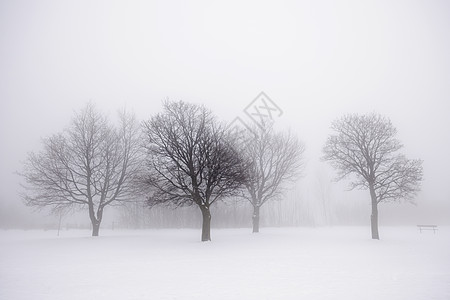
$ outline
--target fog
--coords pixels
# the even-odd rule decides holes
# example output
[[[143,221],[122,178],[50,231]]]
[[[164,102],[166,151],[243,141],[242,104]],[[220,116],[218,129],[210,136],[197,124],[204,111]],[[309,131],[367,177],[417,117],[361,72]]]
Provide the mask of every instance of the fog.
[[[410,158],[423,158],[424,180],[415,204],[381,204],[380,224],[414,224],[427,223],[450,224],[450,199],[446,188],[450,182],[450,85],[450,34],[450,4],[446,1],[341,1],[276,1],[221,2],[217,1],[126,1],[37,1],[0,1],[0,210],[1,226],[20,227],[26,224],[40,224],[46,213],[36,214],[22,204],[20,197],[20,177],[14,173],[20,170],[28,152],[40,150],[42,138],[63,130],[75,111],[91,101],[114,119],[117,110],[124,107],[135,112],[139,120],[146,120],[162,109],[162,99],[180,100],[207,105],[222,121],[231,122],[237,117],[246,122],[252,122],[244,111],[263,90],[283,113],[275,117],[276,127],[290,130],[306,144],[306,167],[303,178],[286,195],[286,200],[264,208],[267,217],[275,207],[290,209],[294,199],[301,202],[298,217],[302,222],[271,225],[369,224],[369,194],[364,191],[347,191],[347,182],[333,183],[334,171],[320,160],[322,148],[330,131],[330,122],[346,113],[379,113],[390,118],[398,131],[398,137],[404,145],[402,152]],[[341,217],[329,222],[325,221],[320,209],[321,180],[329,187],[328,196]]]

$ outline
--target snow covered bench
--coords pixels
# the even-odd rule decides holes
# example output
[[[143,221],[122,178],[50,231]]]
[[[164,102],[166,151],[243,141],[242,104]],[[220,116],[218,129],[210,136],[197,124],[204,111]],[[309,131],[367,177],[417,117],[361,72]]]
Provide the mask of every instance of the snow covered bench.
[[[434,234],[438,229],[437,228],[437,225],[417,225],[421,234],[422,230],[433,230]]]

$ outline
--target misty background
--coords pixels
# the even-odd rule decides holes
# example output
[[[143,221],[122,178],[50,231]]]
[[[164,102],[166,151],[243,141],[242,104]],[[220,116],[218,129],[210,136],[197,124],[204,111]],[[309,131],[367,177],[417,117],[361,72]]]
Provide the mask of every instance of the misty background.
[[[346,191],[346,182],[332,183],[334,171],[320,160],[331,122],[344,114],[376,112],[389,117],[398,131],[397,137],[406,146],[401,150],[407,157],[424,159],[424,180],[415,204],[384,204],[380,206],[380,225],[433,223],[450,224],[450,197],[447,188],[450,182],[450,34],[450,3],[446,1],[316,1],[246,1],[192,1],[188,3],[180,1],[0,1],[0,227],[11,228],[41,227],[56,218],[47,216],[47,212],[35,213],[23,205],[20,196],[20,177],[14,173],[20,170],[28,152],[41,150],[41,138],[62,131],[74,113],[90,101],[114,120],[117,109],[124,108],[135,112],[139,120],[146,120],[161,111],[163,98],[203,104],[209,108],[222,120],[230,122],[237,117],[251,123],[243,111],[262,90],[282,109],[283,114],[275,120],[277,128],[289,129],[306,144],[304,176],[286,195],[282,201],[269,203],[262,208],[262,225],[277,226],[351,224],[369,224],[370,204],[368,191]],[[235,226],[250,226],[251,210],[240,209],[238,215],[234,209],[245,206],[231,199],[227,205]],[[186,224],[161,224],[154,217],[155,211],[141,211],[148,226],[195,226],[197,222]],[[117,212],[111,216],[107,212],[104,228],[123,222],[124,216]],[[173,220],[184,214],[197,213],[193,207],[173,213]],[[212,208],[213,226],[228,226],[219,219]],[[71,222],[89,223],[87,216],[75,216]]]

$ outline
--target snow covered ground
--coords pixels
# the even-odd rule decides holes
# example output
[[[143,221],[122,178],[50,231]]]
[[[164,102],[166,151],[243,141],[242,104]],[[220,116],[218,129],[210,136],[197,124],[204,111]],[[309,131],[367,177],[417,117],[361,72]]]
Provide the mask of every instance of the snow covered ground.
[[[251,234],[249,229],[212,229],[213,242],[199,243],[200,231],[187,229],[174,230],[118,231],[103,230],[98,238],[89,237],[89,231],[63,231],[58,238],[55,231],[0,231],[0,299],[59,299],[273,299],[408,299],[450,299],[450,228],[440,227],[438,233],[426,232],[420,234],[415,227],[380,227],[381,241],[371,240],[369,227],[336,227],[332,228],[262,228],[261,234]]]

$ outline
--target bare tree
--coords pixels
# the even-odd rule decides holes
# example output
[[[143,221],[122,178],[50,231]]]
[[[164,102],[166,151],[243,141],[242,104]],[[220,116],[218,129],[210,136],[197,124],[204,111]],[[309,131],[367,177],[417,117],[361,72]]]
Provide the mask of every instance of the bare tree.
[[[303,165],[303,156],[305,148],[303,144],[295,137],[288,133],[285,134],[274,132],[272,124],[266,122],[261,126],[255,127],[248,131],[245,138],[241,141],[242,147],[242,152],[249,164],[249,179],[246,183],[246,192],[242,195],[253,205],[253,233],[259,232],[260,208],[265,203],[270,200],[279,198],[284,192],[287,183],[297,179]]]
[[[333,122],[331,127],[336,133],[329,136],[324,149],[324,160],[329,162],[338,172],[337,181],[352,175],[356,178],[351,182],[350,189],[358,188],[369,189],[372,203],[371,225],[372,239],[379,239],[378,224],[378,204],[382,202],[393,201],[402,199],[411,200],[420,189],[420,184],[423,175],[422,160],[410,160],[397,153],[403,146],[396,138],[396,130],[389,119],[377,114],[359,115],[355,114],[345,116]]]
[[[165,101],[164,106],[164,112],[153,117],[143,125],[146,138],[146,148],[148,152],[148,173],[143,182],[152,188],[153,192],[148,201],[148,205],[163,204],[174,205],[175,207],[187,205],[197,205],[201,211],[203,220],[201,241],[210,241],[210,223],[211,219],[210,206],[216,201],[224,197],[234,195],[243,184],[246,179],[245,166],[232,141],[226,129],[216,121],[211,112],[204,107],[183,102],[175,102]]]
[[[93,230],[91,236],[98,236],[105,207],[129,200],[133,197],[134,187],[133,181],[141,165],[139,151],[139,126],[134,117],[126,112],[121,112],[119,126],[115,127],[108,122],[107,118],[102,115],[95,109],[94,105],[90,103],[85,108],[75,115],[69,127],[64,131],[43,140],[44,148],[41,152],[29,154],[24,166],[24,170],[21,175],[25,178],[25,191],[23,195],[26,205],[40,207],[52,207],[54,211],[75,206],[87,207]]]

